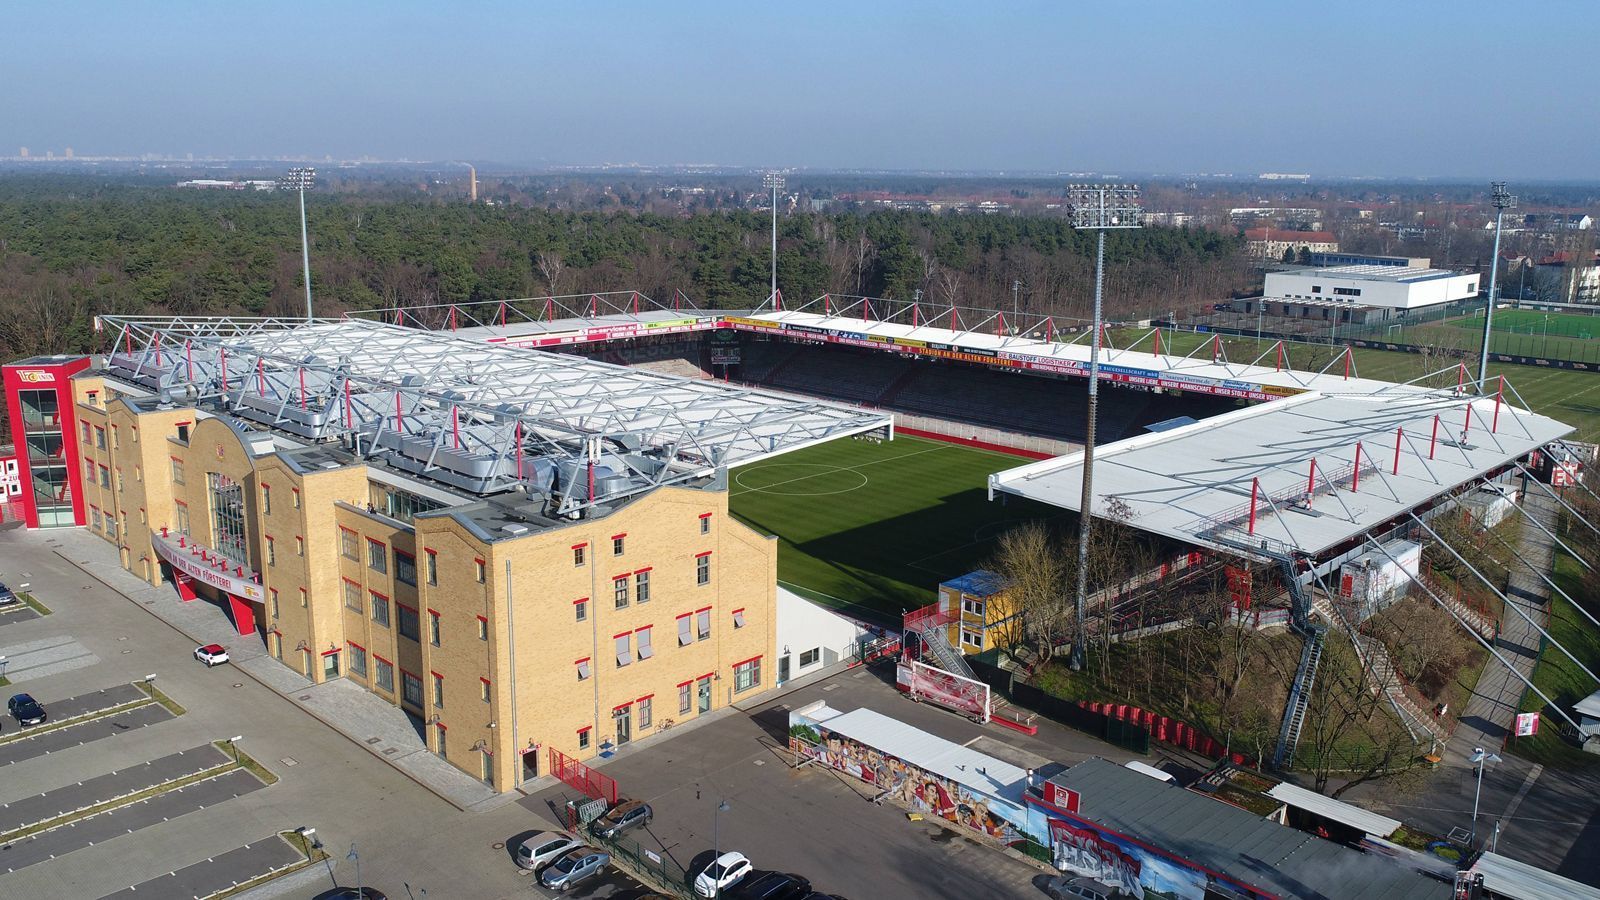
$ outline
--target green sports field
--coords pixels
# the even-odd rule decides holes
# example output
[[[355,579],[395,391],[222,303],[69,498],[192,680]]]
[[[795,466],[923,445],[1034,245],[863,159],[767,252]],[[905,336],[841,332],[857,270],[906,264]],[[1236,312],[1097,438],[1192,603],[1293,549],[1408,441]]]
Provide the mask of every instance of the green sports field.
[[[1019,457],[909,437],[878,443],[845,438],[732,471],[730,506],[737,517],[759,531],[780,536],[779,581],[793,591],[869,619],[897,619],[901,611],[931,604],[937,583],[980,567],[992,552],[995,536],[1022,520],[1062,515],[1061,511],[1012,498],[986,500],[986,475],[1027,463]]]

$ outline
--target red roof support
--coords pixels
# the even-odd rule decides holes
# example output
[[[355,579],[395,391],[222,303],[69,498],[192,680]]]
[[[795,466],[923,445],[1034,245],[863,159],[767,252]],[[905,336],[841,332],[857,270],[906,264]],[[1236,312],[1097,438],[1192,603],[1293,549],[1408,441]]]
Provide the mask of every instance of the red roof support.
[[[1361,463],[1362,444],[1359,440],[1356,445],[1354,466],[1352,478],[1352,493],[1358,492]]]
[[[1392,474],[1398,475],[1398,470],[1400,458],[1403,433],[1403,428],[1397,427],[1393,468]]]
[[[1491,433],[1497,433],[1498,420],[1502,403],[1505,383],[1504,375],[1500,375],[1498,380],[1499,384],[1495,400],[1495,405],[1491,425]]]
[[[1433,421],[1432,433],[1428,458],[1431,460],[1435,458],[1435,452],[1440,422],[1440,417],[1436,414]]]
[[[1255,527],[1258,497],[1259,493],[1259,478],[1253,478],[1252,482],[1250,507],[1247,533],[1253,536]]]
[[[1310,467],[1308,480],[1307,501],[1308,508],[1310,507],[1314,498],[1316,473],[1316,459],[1313,457],[1310,462]]]

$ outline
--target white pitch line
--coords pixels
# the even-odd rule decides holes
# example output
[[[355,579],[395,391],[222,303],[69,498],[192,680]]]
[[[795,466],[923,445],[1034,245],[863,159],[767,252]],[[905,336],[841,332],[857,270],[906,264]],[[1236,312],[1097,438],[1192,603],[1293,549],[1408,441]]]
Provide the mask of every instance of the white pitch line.
[[[773,487],[834,473],[840,471],[854,471],[867,466],[904,459],[913,456],[949,448],[941,445],[884,459],[871,461],[853,466],[833,466],[825,471],[781,481],[755,488],[745,486],[740,482],[743,491],[733,493],[732,496],[751,491],[764,491]],[[803,463],[791,463],[797,464],[827,466],[831,464],[821,463],[809,464]],[[786,464],[774,462],[773,466]]]

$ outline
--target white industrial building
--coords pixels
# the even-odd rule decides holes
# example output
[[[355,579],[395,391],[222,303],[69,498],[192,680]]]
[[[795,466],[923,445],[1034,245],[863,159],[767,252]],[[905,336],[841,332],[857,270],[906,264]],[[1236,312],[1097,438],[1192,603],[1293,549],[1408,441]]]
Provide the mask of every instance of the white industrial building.
[[[1314,268],[1298,268],[1265,274],[1264,297],[1269,300],[1290,300],[1345,304],[1393,309],[1401,315],[1406,311],[1476,297],[1481,275],[1459,273],[1447,270],[1383,265],[1351,265]]]
[[[777,590],[777,643],[780,649],[777,659],[776,683],[781,684],[850,659],[855,656],[859,647],[874,637],[865,625],[820,606],[780,586]]]

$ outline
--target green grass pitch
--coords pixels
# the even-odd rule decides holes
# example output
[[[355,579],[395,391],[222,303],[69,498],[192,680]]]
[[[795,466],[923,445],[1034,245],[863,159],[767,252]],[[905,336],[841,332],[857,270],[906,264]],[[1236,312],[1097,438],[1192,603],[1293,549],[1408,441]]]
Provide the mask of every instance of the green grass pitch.
[[[864,618],[897,620],[900,612],[933,603],[936,584],[980,567],[991,554],[997,534],[1024,520],[1062,516],[1062,511],[1010,497],[986,500],[986,477],[990,473],[1026,464],[1026,458],[904,436],[879,443],[853,439],[841,439],[733,470],[729,488],[732,513],[759,532],[780,536],[779,581],[794,592]]]

